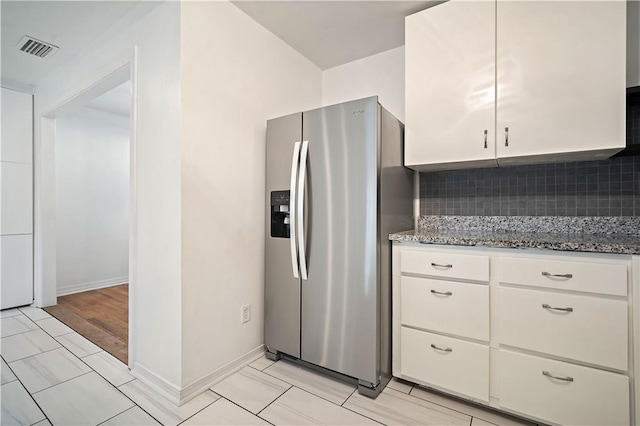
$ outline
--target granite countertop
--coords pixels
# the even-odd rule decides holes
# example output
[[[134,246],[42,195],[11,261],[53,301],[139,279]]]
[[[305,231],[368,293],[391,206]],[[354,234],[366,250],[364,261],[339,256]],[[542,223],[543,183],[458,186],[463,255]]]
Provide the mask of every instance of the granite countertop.
[[[470,246],[482,246],[502,248],[533,248],[569,251],[627,254],[640,254],[640,217],[510,217],[488,216],[421,216],[417,229],[388,235],[391,241]]]

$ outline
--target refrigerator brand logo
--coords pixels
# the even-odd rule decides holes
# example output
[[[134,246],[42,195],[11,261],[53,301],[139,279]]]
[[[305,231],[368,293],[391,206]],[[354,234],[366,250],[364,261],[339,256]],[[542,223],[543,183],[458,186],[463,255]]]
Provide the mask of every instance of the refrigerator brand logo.
[[[362,110],[358,110],[356,111],[352,111],[352,115],[357,115],[362,114],[366,111]]]

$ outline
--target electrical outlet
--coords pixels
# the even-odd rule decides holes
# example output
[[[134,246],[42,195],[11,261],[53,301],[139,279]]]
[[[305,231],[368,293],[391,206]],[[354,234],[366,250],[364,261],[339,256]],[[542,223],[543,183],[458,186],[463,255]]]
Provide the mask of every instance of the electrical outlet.
[[[250,321],[251,317],[251,306],[252,305],[249,304],[241,306],[241,323],[246,323]]]

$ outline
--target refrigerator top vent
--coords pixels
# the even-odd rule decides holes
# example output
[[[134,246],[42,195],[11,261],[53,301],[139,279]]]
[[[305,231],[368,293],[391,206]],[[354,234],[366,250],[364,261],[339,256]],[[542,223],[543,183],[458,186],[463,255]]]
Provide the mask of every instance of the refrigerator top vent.
[[[55,53],[60,48],[52,44],[39,40],[38,40],[30,36],[25,35],[19,42],[16,47],[21,51],[38,57],[43,58],[47,57]]]

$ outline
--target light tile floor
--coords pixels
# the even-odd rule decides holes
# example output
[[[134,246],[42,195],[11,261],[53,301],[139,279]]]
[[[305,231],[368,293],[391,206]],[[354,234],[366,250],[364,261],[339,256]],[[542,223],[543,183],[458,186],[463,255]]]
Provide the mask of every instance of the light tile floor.
[[[180,407],[174,406],[131,375],[125,365],[40,309],[28,307],[2,311],[0,352],[2,356],[0,397],[2,410],[0,420],[1,425],[162,425],[314,425],[318,424],[345,425],[385,424],[400,425],[532,425],[522,420],[422,388],[394,378],[376,400],[360,396],[355,386],[301,367],[284,359],[274,363],[263,356]]]

